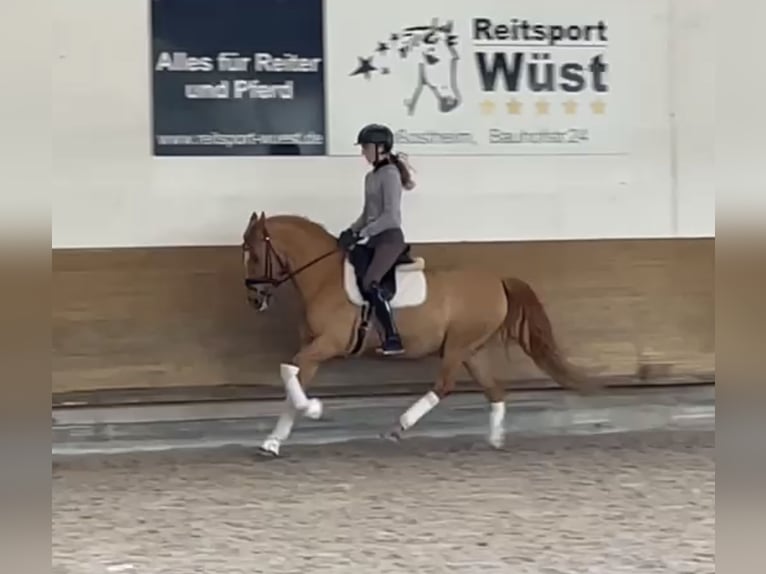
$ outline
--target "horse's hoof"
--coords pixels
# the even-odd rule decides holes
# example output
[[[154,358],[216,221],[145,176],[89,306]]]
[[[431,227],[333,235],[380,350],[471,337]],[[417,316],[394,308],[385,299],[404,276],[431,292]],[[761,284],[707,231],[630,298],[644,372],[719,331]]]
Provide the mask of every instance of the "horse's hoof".
[[[308,400],[307,406],[303,414],[308,418],[312,420],[317,420],[321,418],[323,413],[323,407],[322,403],[319,399],[313,398]]]
[[[488,436],[488,442],[493,449],[498,450],[502,450],[504,446],[504,436]]]
[[[258,452],[261,456],[271,458],[275,458],[279,457],[280,445],[278,441],[270,439],[268,439],[259,447]]]
[[[265,459],[274,459],[279,458],[279,454],[264,448],[265,447],[258,447],[257,452],[258,456]]]
[[[388,432],[381,433],[381,438],[393,442],[400,442],[402,437],[399,430],[396,429]]]

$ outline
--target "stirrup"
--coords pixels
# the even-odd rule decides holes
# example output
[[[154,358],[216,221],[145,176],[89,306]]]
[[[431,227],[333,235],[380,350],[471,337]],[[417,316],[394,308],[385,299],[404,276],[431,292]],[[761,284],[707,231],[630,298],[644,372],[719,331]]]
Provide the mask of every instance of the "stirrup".
[[[406,352],[403,347],[399,347],[395,349],[387,349],[382,346],[376,349],[376,353],[383,356],[396,356],[404,354]]]
[[[386,356],[400,355],[406,352],[402,344],[400,339],[398,337],[391,339],[384,339],[382,343],[376,350],[377,353]],[[393,348],[388,347],[388,345],[392,345],[393,343]]]

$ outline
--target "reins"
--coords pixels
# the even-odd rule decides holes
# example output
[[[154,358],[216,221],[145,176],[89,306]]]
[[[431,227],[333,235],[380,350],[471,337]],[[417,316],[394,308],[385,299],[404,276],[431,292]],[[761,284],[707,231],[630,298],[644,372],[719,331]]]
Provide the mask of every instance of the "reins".
[[[252,279],[246,278],[244,282],[247,289],[252,288],[262,284],[268,284],[275,288],[290,280],[294,280],[297,275],[316,264],[339,251],[339,246],[315,258],[294,270],[291,270],[289,266],[280,256],[272,244],[270,236],[264,227],[264,238],[267,247],[266,251],[265,272],[265,277],[258,279]],[[272,272],[272,256],[276,259],[280,267],[280,272],[283,276],[279,278],[273,277]]]

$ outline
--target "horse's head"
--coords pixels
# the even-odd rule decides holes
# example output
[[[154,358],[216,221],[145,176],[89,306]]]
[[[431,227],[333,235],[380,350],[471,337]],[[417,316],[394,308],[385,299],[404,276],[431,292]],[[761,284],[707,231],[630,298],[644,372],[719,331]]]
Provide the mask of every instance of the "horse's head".
[[[438,109],[442,112],[448,112],[458,107],[462,99],[458,86],[457,68],[459,57],[457,48],[458,36],[453,32],[454,26],[452,20],[439,25],[438,19],[434,19],[430,24],[411,26],[394,31],[388,37],[377,40],[377,48],[366,58],[359,57],[358,67],[351,72],[351,76],[362,75],[367,78],[387,76],[393,73],[394,69],[403,68],[398,74],[413,74],[401,76],[414,82],[411,95],[404,100],[408,113],[413,114],[421,96],[423,89],[427,88],[434,95]]]
[[[278,254],[273,244],[272,238],[266,226],[266,218],[263,212],[259,215],[254,211],[244,232],[242,246],[245,281],[248,301],[257,311],[265,311],[269,305],[273,289],[282,283],[289,275],[290,271],[286,260]]]
[[[268,308],[274,288],[290,280],[302,292],[319,281],[324,281],[325,273],[337,271],[335,265],[341,262],[340,256],[332,260],[332,255],[340,255],[336,238],[320,225],[300,216],[290,215],[278,215],[267,218],[263,212],[259,215],[253,212],[243,234],[242,251],[248,302],[258,311],[264,311]],[[331,266],[324,266],[323,262],[329,264],[330,260],[336,262]]]
[[[406,29],[405,33],[411,31],[410,41],[412,45],[413,55],[417,57],[419,66],[419,81],[429,88],[436,98],[440,112],[448,112],[454,109],[459,105],[461,98],[457,82],[457,63],[459,56],[457,49],[457,37],[453,32],[453,21],[440,25],[435,21],[429,26],[423,26]]]

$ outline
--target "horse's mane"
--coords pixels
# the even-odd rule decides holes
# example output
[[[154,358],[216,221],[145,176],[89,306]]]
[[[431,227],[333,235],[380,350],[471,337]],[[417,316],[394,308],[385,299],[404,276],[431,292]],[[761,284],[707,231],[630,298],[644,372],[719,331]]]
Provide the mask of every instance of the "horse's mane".
[[[267,225],[272,223],[277,224],[285,224],[295,226],[310,234],[318,234],[332,237],[332,235],[323,225],[303,216],[291,214],[281,214],[267,217]]]

